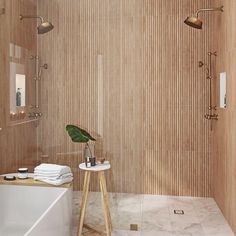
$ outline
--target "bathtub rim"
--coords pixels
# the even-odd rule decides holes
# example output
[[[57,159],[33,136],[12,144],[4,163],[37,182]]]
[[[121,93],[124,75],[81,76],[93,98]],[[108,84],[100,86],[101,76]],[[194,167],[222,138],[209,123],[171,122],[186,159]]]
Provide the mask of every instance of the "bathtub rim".
[[[39,181],[35,181],[33,178],[33,173],[29,173],[29,178],[27,179],[18,179],[17,176],[18,173],[5,173],[0,175],[0,185],[10,185],[27,186],[44,187],[62,188],[73,188],[73,181],[69,183],[67,183],[60,185],[54,185]],[[16,176],[16,180],[12,181],[8,181],[4,180],[4,176],[6,176],[7,175],[12,176],[12,175]]]

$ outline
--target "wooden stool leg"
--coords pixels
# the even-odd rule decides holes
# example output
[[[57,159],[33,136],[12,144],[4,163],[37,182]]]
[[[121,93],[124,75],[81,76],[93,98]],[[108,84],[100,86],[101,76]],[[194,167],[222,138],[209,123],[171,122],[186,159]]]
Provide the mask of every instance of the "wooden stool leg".
[[[88,195],[90,180],[90,173],[91,172],[87,171],[85,173],[84,181],[83,192],[81,206],[80,212],[79,227],[78,232],[78,236],[82,236],[82,233],[84,221],[85,214],[87,203]]]
[[[101,173],[102,180],[104,191],[104,197],[107,209],[109,223],[110,229],[111,232],[112,230],[112,222],[110,213],[109,202],[109,196],[107,190],[106,181],[104,172]]]
[[[104,171],[102,171],[98,173],[99,177],[99,181],[101,192],[102,203],[104,212],[105,223],[107,236],[111,236],[111,221],[109,209],[107,195],[105,179],[104,175]]]

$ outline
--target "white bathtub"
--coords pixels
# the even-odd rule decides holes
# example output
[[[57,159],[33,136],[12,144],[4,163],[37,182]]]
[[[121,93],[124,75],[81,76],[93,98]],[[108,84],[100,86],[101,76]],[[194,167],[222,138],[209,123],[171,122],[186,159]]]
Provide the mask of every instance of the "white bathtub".
[[[3,236],[72,236],[72,190],[67,188],[51,187],[35,187],[27,186],[5,185],[0,185],[0,235]]]

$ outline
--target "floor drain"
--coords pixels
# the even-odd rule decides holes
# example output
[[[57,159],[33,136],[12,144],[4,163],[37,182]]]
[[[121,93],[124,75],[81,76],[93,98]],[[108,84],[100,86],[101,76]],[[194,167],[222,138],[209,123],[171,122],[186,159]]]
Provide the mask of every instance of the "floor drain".
[[[138,224],[130,224],[130,230],[133,231],[138,231]]]
[[[184,215],[184,211],[182,210],[174,210],[174,214],[180,215]]]

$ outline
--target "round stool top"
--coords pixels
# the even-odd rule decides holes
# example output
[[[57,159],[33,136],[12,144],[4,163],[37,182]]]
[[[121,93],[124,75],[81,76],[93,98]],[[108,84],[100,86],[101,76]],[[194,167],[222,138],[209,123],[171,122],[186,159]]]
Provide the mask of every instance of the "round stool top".
[[[96,166],[92,166],[88,168],[86,167],[85,163],[81,163],[79,166],[80,169],[83,170],[88,171],[92,171],[96,172],[103,171],[110,169],[111,167],[110,163],[98,164]]]

